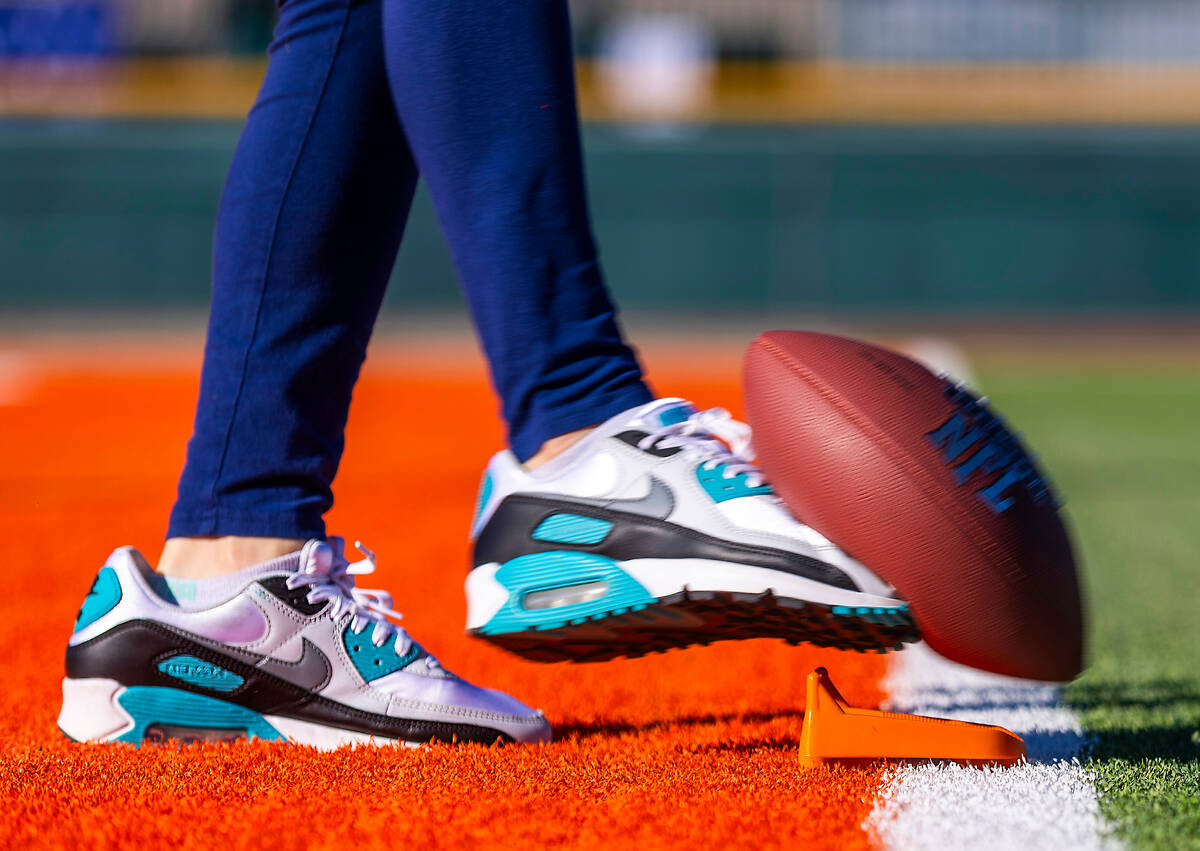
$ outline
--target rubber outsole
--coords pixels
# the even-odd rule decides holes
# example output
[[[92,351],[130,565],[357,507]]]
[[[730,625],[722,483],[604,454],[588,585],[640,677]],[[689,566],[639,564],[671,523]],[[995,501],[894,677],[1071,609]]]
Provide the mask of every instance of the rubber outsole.
[[[491,643],[524,658],[539,662],[599,662],[619,658],[634,658],[653,653],[726,640],[777,638],[792,644],[808,643],[817,646],[867,652],[886,652],[921,638],[906,607],[882,608],[831,606],[776,596],[769,591],[761,594],[683,590],[637,610],[622,610],[550,628],[498,633],[468,629],[468,634]]]

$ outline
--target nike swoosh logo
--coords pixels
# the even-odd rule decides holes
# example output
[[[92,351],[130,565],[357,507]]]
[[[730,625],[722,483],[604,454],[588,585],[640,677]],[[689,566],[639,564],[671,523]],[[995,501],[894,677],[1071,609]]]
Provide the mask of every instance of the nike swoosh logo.
[[[332,667],[326,655],[307,638],[302,639],[302,657],[293,663],[227,645],[199,635],[173,628],[191,640],[217,652],[254,666],[265,672],[312,692],[317,692],[328,684],[332,676]]]
[[[307,639],[302,639],[302,656],[297,662],[287,662],[270,657],[264,657],[257,667],[264,671],[293,683],[313,692],[317,692],[327,685],[332,676],[332,668],[325,654]]]
[[[600,499],[569,496],[557,496],[554,498],[567,502],[625,512],[658,519],[666,519],[674,509],[675,499],[671,488],[664,482],[656,477],[650,476],[650,493],[637,499]]]

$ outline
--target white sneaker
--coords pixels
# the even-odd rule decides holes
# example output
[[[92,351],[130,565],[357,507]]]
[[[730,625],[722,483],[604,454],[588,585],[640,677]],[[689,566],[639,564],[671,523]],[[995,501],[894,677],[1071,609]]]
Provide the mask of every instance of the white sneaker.
[[[720,640],[765,637],[859,650],[888,649],[918,637],[907,607],[888,584],[790,514],[749,459],[749,429],[720,408],[701,412],[682,399],[662,399],[614,417],[549,464],[527,472],[508,450],[494,456],[484,477],[474,526],[474,566],[466,581],[469,632],[523,656],[540,661],[595,661]]]
[[[391,598],[384,592],[354,588],[354,576],[374,570],[374,555],[360,546],[367,559],[351,565],[342,556],[340,538],[308,542],[301,551],[217,580],[170,580],[155,572],[134,548],[118,548],[100,571],[81,609],[67,649],[60,730],[76,741],[128,742],[243,738],[282,739],[324,748],[361,743],[549,741],[551,730],[544,717],[503,693],[474,686],[449,672],[392,621]]]

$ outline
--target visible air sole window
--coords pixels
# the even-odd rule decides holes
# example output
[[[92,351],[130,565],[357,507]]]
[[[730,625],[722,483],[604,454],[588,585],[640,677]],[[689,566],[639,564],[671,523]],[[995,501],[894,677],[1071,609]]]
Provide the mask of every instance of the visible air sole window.
[[[599,599],[609,592],[609,584],[603,580],[526,593],[522,599],[522,606],[527,610],[543,610],[590,602]]]
[[[158,724],[152,724],[146,728],[144,739],[147,743],[160,744],[165,744],[172,740],[186,744],[197,742],[230,742],[248,738],[250,733],[244,729],[229,729],[190,727],[174,725]]]

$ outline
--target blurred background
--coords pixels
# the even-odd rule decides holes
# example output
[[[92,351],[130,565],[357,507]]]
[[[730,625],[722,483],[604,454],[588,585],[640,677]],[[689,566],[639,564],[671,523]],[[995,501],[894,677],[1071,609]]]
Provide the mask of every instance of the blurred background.
[[[1200,619],[1196,618],[1200,537],[1200,6],[1198,0],[571,0],[594,227],[607,275],[656,388],[738,410],[739,364],[746,341],[766,327],[832,328],[893,345],[975,384],[1028,436],[1066,497],[1091,599],[1091,671],[1065,692],[1086,729],[1104,816],[1150,848],[1179,847],[1197,833]],[[7,553],[18,595],[0,619],[0,653],[17,661],[0,704],[19,751],[52,729],[61,635],[101,557],[115,543],[137,543],[156,556],[192,419],[208,297],[212,232],[223,179],[262,73],[276,10],[270,0],[0,0],[0,516],[11,530]],[[330,531],[360,536],[384,555],[378,584],[396,589],[409,625],[464,673],[552,707],[596,684],[600,700],[570,715],[579,731],[617,705],[613,754],[684,726],[704,750],[728,734],[773,744],[801,723],[792,687],[813,657],[755,643],[692,651],[590,673],[521,665],[480,654],[460,632],[467,525],[480,469],[502,438],[442,235],[423,189],[410,222],[355,404]],[[20,779],[78,777],[50,746],[43,756],[13,758],[22,833],[80,830]],[[773,670],[769,702],[725,674]],[[882,662],[840,658],[839,669]],[[724,675],[695,677],[697,663]]]
[[[790,313],[829,318],[870,315],[995,319],[1072,316],[1176,321],[1200,310],[1200,4],[1187,0],[572,0],[594,224],[611,285],[626,310],[738,313],[750,318]],[[202,308],[207,299],[212,226],[223,176],[264,65],[276,8],[270,0],[0,0],[0,308],[9,312],[84,306]],[[419,195],[385,310],[451,309],[460,303],[453,271],[427,196]]]

